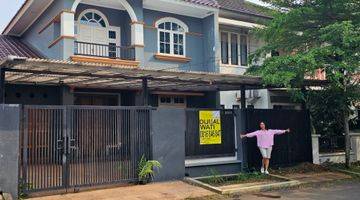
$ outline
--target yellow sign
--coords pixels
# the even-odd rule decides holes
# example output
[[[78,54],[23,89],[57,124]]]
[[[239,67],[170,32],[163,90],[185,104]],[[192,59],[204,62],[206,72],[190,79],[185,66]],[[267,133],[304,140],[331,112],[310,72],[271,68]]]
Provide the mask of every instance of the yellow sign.
[[[220,111],[199,111],[199,121],[200,141],[200,145],[206,145],[221,144],[221,124]]]

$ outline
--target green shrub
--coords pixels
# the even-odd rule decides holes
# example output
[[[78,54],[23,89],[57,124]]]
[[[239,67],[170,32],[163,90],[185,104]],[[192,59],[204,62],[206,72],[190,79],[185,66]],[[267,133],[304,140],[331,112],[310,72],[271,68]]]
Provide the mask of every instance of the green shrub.
[[[143,155],[140,160],[138,164],[138,168],[137,172],[138,174],[138,178],[139,182],[144,183],[148,182],[151,179],[153,179],[155,173],[154,168],[156,168],[158,169],[162,167],[160,163],[161,162],[159,162],[155,160],[147,160],[145,156]]]

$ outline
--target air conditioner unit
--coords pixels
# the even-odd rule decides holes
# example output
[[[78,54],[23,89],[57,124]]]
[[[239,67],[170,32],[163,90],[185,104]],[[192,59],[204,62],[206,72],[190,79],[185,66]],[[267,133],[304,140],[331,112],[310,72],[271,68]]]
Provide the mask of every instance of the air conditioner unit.
[[[260,95],[258,91],[259,90],[248,90],[247,92],[246,90],[245,97],[247,102],[251,104],[252,103],[256,102],[260,97]],[[239,103],[241,100],[241,94],[240,92],[236,92],[236,98]]]
[[[248,99],[259,98],[260,96],[258,90],[249,90],[247,91],[246,92],[246,99]]]

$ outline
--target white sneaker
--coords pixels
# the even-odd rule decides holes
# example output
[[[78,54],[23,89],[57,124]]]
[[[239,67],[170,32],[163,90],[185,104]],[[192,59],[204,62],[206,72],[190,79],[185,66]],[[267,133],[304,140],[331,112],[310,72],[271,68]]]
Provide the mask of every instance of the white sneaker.
[[[265,171],[264,167],[261,167],[261,173],[263,174]]]
[[[267,169],[264,173],[267,175],[269,175],[269,173]]]

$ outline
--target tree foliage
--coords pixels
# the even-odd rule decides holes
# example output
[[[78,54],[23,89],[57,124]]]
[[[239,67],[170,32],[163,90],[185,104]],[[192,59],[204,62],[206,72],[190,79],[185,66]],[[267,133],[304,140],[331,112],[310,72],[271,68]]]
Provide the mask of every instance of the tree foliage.
[[[248,72],[250,73],[262,76],[266,84],[270,84],[292,88],[300,88],[303,84],[306,78],[313,77],[318,69],[322,69],[326,73],[326,77],[329,83],[324,89],[330,91],[339,91],[337,98],[341,99],[337,107],[344,111],[348,111],[350,107],[359,97],[359,79],[353,78],[359,73],[360,59],[360,0],[302,0],[266,0],[265,2],[270,3],[275,7],[286,9],[287,11],[274,14],[274,19],[269,22],[265,28],[255,30],[255,33],[265,41],[266,45],[253,54],[251,58],[253,65]],[[273,51],[281,52],[280,56],[266,57]],[[306,100],[303,95],[301,100]]]
[[[274,19],[268,22],[266,27],[255,30],[255,34],[264,40],[265,46],[261,48],[253,54],[250,60],[253,64],[250,69],[249,73],[262,76],[266,84],[282,86],[289,88],[301,88],[304,84],[304,80],[314,76],[318,69],[322,70],[326,73],[327,85],[323,87],[321,91],[313,91],[304,93],[300,93],[296,89],[297,96],[311,106],[309,103],[314,102],[314,99],[321,100],[321,95],[332,93],[328,96],[333,103],[327,105],[324,98],[324,105],[319,105],[326,109],[326,106],[334,106],[338,109],[340,123],[344,125],[344,132],[348,134],[348,122],[352,106],[359,100],[360,96],[359,84],[360,78],[359,74],[360,58],[360,0],[263,0],[282,11],[274,14]],[[270,57],[269,54],[275,51],[280,52],[279,56]]]

